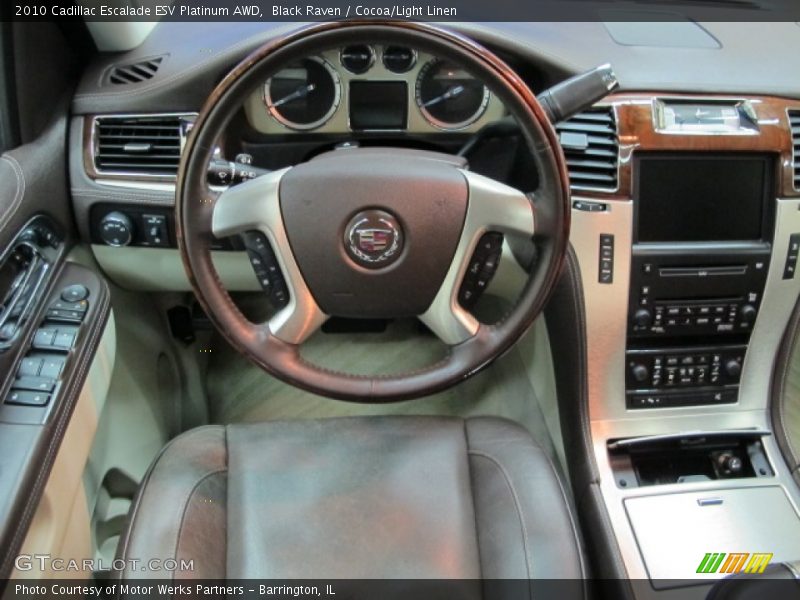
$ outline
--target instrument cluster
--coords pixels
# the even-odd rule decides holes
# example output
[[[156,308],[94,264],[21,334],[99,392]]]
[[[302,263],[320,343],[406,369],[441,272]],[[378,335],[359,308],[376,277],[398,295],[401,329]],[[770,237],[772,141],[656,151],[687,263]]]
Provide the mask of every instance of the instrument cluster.
[[[307,57],[282,69],[266,81],[246,102],[245,109],[248,119],[254,128],[263,133],[297,133],[400,132],[429,133],[445,131],[474,131],[506,114],[503,105],[484,84],[453,63],[404,46],[357,44]]]

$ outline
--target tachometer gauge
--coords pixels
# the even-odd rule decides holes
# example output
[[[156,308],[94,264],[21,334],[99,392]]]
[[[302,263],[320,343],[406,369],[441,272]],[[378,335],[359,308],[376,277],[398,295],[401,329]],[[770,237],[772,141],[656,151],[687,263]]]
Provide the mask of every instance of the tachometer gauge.
[[[452,130],[466,127],[473,123],[483,115],[489,101],[490,95],[488,88],[460,67],[444,60],[435,60],[428,63],[420,70],[416,85],[416,102],[424,117],[435,127]]]
[[[289,65],[270,78],[264,85],[264,97],[267,108],[273,117],[288,128],[299,130],[309,130],[321,126],[333,115],[339,105],[341,94],[341,86],[338,74],[323,58],[311,57]]]

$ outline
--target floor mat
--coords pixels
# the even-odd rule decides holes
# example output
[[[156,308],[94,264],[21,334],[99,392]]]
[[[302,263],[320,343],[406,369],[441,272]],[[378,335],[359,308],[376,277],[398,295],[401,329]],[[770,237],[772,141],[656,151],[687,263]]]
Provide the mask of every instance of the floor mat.
[[[220,337],[216,335],[209,363],[207,384],[212,422],[223,424],[269,420],[367,415],[439,415],[462,416],[490,415],[506,417],[525,426],[551,458],[555,459],[553,444],[546,428],[542,412],[519,355],[513,350],[482,372],[454,388],[422,399],[377,405],[352,403],[333,400],[302,391],[276,380],[242,357]],[[420,333],[414,321],[399,321],[391,324],[384,333],[318,333],[304,344],[303,355],[315,364],[361,374],[395,373],[432,363],[442,356],[444,348],[436,338]]]

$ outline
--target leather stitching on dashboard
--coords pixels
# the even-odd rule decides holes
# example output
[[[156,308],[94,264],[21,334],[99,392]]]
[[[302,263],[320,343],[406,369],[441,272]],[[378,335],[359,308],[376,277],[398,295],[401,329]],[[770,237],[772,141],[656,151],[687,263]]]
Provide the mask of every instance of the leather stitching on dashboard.
[[[4,213],[0,217],[0,231],[6,226],[19,207],[25,192],[26,187],[26,183],[23,170],[16,158],[9,154],[4,154],[0,159],[8,162],[14,172],[17,181],[17,185],[15,195],[11,203]]]
[[[525,557],[527,575],[529,582],[532,578],[532,570],[530,554],[528,546],[528,533],[522,513],[521,504],[519,500],[517,492],[508,473],[501,463],[494,457],[484,452],[470,449],[467,453],[471,456],[484,458],[494,464],[500,471],[511,493],[519,521],[522,534],[522,540]]]

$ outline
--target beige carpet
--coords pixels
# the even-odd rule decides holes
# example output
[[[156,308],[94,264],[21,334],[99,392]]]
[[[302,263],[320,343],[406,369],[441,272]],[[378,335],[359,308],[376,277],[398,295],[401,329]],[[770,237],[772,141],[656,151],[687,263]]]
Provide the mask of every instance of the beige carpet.
[[[359,404],[334,400],[308,393],[287,385],[268,375],[235,352],[222,338],[215,334],[208,368],[207,383],[211,421],[223,424],[272,420],[367,415],[442,415],[461,416],[490,415],[508,418],[525,426],[550,456],[554,457],[553,444],[546,428],[542,412],[518,353],[513,350],[482,372],[454,388],[422,399],[384,404]],[[415,320],[393,322],[384,333],[318,333],[304,344],[303,355],[313,363],[330,368],[366,375],[401,372],[433,363],[443,355],[444,347],[434,336],[420,332]]]

